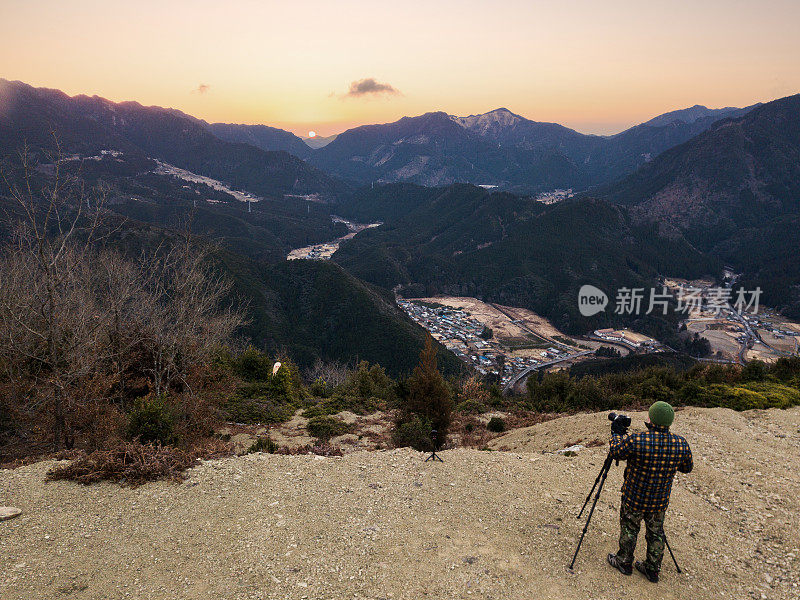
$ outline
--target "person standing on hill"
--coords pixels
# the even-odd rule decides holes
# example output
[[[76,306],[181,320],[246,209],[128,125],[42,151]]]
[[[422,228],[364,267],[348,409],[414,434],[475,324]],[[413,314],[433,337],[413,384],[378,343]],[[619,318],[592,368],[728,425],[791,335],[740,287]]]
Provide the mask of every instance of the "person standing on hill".
[[[635,568],[652,582],[657,584],[665,546],[664,525],[665,514],[669,501],[674,476],[677,471],[688,473],[693,470],[693,460],[690,446],[684,438],[668,431],[675,417],[672,405],[659,400],[651,406],[646,424],[648,431],[627,435],[626,429],[615,422],[612,426],[612,436],[610,444],[610,454],[613,459],[627,461],[621,493],[620,528],[619,549],[616,554],[608,554],[608,563],[625,575],[631,575],[635,548],[642,520],[646,528],[647,556],[644,562],[636,561]]]

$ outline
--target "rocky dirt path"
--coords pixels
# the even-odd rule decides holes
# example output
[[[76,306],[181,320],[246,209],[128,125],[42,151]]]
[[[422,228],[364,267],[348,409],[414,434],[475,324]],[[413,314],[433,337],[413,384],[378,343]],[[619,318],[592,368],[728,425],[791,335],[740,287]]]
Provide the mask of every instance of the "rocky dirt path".
[[[417,599],[423,598],[686,599],[798,598],[800,594],[800,538],[797,527],[800,502],[800,410],[740,413],[694,410],[680,412],[675,428],[688,437],[696,453],[696,473],[678,478],[667,523],[668,535],[685,574],[678,575],[667,558],[658,587],[637,576],[625,578],[605,565],[605,553],[614,550],[621,468],[613,468],[573,574],[565,570],[582,524],[574,518],[603,460],[605,447],[588,448],[571,457],[541,452],[607,434],[605,414],[575,416],[515,431],[493,442],[509,451],[452,450],[443,453],[444,463],[423,463],[423,455],[409,450],[352,453],[340,458],[256,454],[205,463],[193,470],[185,483],[156,482],[132,489],[106,484],[85,487],[67,482],[43,483],[51,461],[0,472],[0,503],[23,507],[23,515],[0,524],[0,599],[324,598]]]

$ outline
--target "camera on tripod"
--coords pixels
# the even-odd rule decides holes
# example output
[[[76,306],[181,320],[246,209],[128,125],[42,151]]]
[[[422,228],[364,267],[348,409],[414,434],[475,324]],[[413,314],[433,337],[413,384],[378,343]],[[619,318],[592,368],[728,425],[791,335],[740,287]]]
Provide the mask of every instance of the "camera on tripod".
[[[608,414],[608,419],[613,422],[611,427],[612,432],[619,433],[624,436],[631,424],[631,417],[623,414],[619,414],[612,412]]]

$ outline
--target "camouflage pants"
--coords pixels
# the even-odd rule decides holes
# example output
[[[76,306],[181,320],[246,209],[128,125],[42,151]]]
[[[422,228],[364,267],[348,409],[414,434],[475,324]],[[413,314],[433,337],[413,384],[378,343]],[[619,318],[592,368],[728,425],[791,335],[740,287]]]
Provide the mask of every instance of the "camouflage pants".
[[[658,572],[660,569],[665,547],[665,537],[663,531],[663,527],[666,511],[652,512],[632,511],[623,502],[620,513],[620,525],[621,529],[619,541],[619,550],[616,554],[622,562],[629,565],[633,562],[634,554],[641,523],[644,519],[646,531],[647,553],[645,564],[648,569]]]

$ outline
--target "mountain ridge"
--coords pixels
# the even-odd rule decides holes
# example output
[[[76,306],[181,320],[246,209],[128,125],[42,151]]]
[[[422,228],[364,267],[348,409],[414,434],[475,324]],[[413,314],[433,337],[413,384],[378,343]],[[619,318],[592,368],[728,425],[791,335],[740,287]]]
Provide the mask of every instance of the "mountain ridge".
[[[190,171],[217,179],[259,195],[281,196],[288,193],[319,193],[330,195],[347,192],[348,186],[284,151],[267,152],[250,145],[223,141],[207,130],[204,122],[176,109],[144,106],[136,101],[115,102],[96,96],[79,95],[70,96],[59,90],[36,88],[27,84],[0,79],[0,102],[4,108],[0,115],[0,147],[7,153],[14,152],[26,143],[34,150],[48,152],[54,149],[54,131],[63,152],[89,156],[98,154],[102,149],[112,149],[149,158],[156,158]]]
[[[797,264],[796,253],[800,242],[800,99],[798,94],[760,105],[744,115],[719,121],[705,132],[669,150],[621,180],[595,190],[598,196],[628,207],[633,217],[640,222],[658,222],[677,229],[698,247],[744,272],[743,285],[764,288],[764,302],[780,308],[790,316],[800,316],[800,268]]]
[[[70,97],[60,91],[3,80],[4,100],[9,101],[8,88],[25,89],[35,102],[51,101],[37,116],[41,119],[55,118],[70,103],[86,114],[71,115],[75,125],[86,128],[78,146],[95,136],[130,150],[135,148],[177,166],[220,179],[259,193],[322,193],[330,196],[343,193],[348,189],[337,178],[359,186],[373,182],[406,182],[432,186],[466,183],[495,186],[517,193],[535,193],[557,189],[583,190],[627,175],[662,152],[699,134],[719,119],[744,114],[754,107],[710,109],[699,105],[666,113],[611,136],[586,135],[556,123],[532,121],[503,107],[461,118],[439,110],[402,118],[392,123],[362,125],[338,134],[330,143],[318,148],[294,134],[268,125],[211,124],[175,109],[143,105],[134,101],[114,103],[98,96],[81,95]],[[11,112],[21,110],[10,101]],[[41,143],[48,132],[39,131]],[[175,138],[164,139],[167,132]]]
[[[754,107],[711,109],[697,106],[666,114],[611,136],[586,135],[556,123],[532,121],[505,108],[498,108],[485,113],[460,117],[440,111],[429,112],[415,117],[404,117],[391,123],[364,125],[344,131],[330,144],[314,152],[308,160],[321,168],[344,179],[363,184],[373,182],[406,182],[427,185],[446,185],[454,183],[489,184],[512,191],[526,193],[563,188],[583,189],[612,181],[633,171],[662,152],[699,134],[718,120],[746,113]],[[461,131],[448,127],[448,122],[459,127]]]

